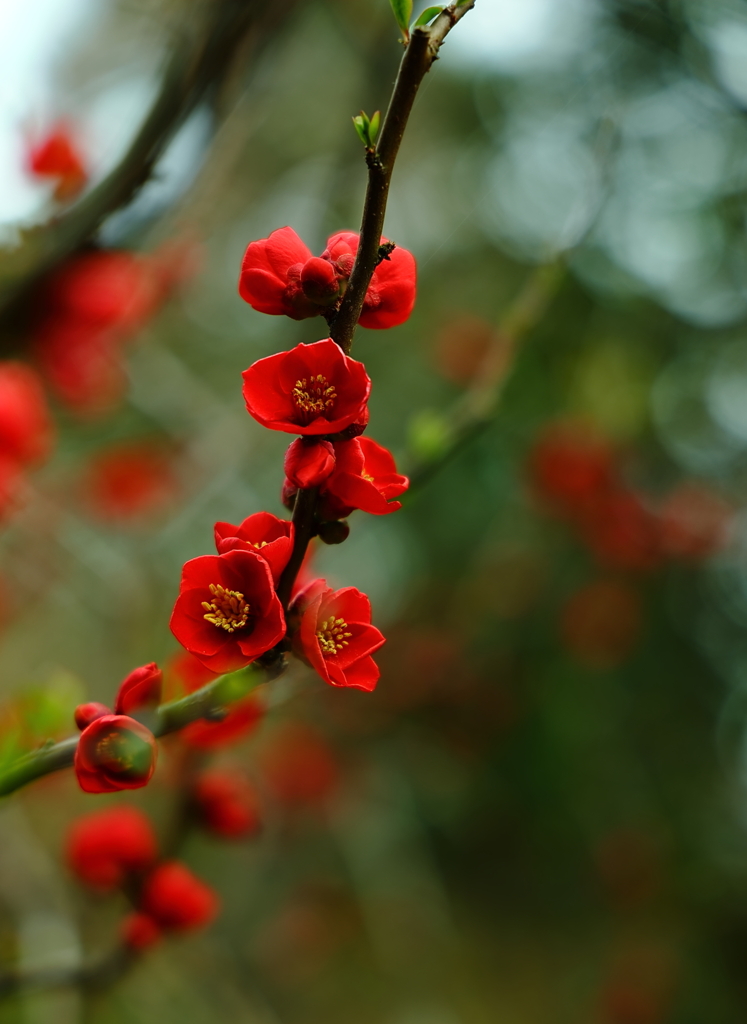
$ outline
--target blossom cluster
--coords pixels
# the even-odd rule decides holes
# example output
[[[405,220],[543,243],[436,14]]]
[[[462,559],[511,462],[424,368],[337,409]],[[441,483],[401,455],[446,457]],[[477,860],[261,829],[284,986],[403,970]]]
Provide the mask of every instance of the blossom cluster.
[[[298,566],[292,563],[298,542],[294,522],[260,511],[236,525],[219,521],[215,527],[216,554],[196,557],[185,564],[170,629],[185,649],[213,673],[231,672],[267,655],[291,650],[331,685],[373,690],[380,674],[372,655],[385,641],[372,623],[369,599],[352,586],[335,591],[319,579],[293,589],[291,601],[284,606],[278,594],[286,571],[294,584]],[[368,424],[371,382],[364,365],[345,354],[330,337],[258,360],[243,373],[243,394],[248,413],[268,429],[297,435],[285,454],[282,499],[287,508],[294,509],[300,491],[314,490],[314,531],[322,540],[337,542],[347,535],[342,523],[356,508],[380,516],[401,508],[397,499],[408,487],[408,479],[398,473],[391,453],[363,434]],[[290,228],[283,228],[247,247],[238,287],[243,298],[259,311],[302,319],[321,313],[331,319],[345,291],[357,250],[358,236],[344,231],[331,237],[321,257],[314,257]],[[415,260],[406,250],[384,246],[389,259],[382,259],[369,288],[359,322],[372,327],[390,327],[408,318],[415,296]]]
[[[219,906],[218,896],[214,889],[195,875],[186,865],[175,859],[160,859],[155,833],[147,816],[135,806],[123,804],[83,816],[74,822],[67,835],[67,859],[69,867],[79,880],[98,893],[110,893],[121,889],[130,899],[134,908],[121,923],[121,936],[125,946],[133,950],[141,950],[156,943],[164,933],[189,931],[206,925],[216,916]]]
[[[653,570],[672,560],[696,561],[709,556],[724,546],[728,539],[732,510],[720,497],[699,483],[687,481],[657,498],[626,482],[620,451],[606,438],[586,424],[563,420],[549,425],[537,439],[530,454],[529,473],[533,488],[545,507],[557,517],[570,525],[600,566],[606,569],[645,572]]]

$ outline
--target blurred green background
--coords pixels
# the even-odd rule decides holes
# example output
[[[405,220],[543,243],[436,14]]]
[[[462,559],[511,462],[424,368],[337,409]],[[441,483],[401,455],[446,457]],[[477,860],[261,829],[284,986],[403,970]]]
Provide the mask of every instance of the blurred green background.
[[[368,593],[387,641],[376,694],[332,690],[299,665],[271,686],[267,719],[244,743],[218,754],[218,763],[244,765],[263,794],[265,824],[260,837],[233,845],[191,834],[182,856],[221,892],[224,912],[208,932],[164,943],[110,990],[85,998],[73,988],[20,994],[0,1004],[0,1021],[316,1024],[734,1024],[747,1020],[747,641],[747,307],[745,221],[747,158],[747,8],[735,0],[480,0],[450,36],[417,101],[395,173],[385,232],[418,258],[419,300],[409,323],[388,332],[358,330],[354,351],[374,380],[369,435],[391,448],[416,481],[403,511],[380,519],[354,513],[347,543],[315,551],[317,574]],[[214,520],[237,521],[262,508],[283,516],[279,496],[286,437],[264,430],[243,411],[239,373],[260,356],[326,335],[323,320],[296,322],[254,313],[235,291],[245,245],[287,223],[318,253],[333,230],[358,228],[366,171],[350,115],[384,107],[402,49],[386,0],[298,0],[237,68],[227,86],[190,116],[138,198],[105,222],[96,243],[151,253],[175,239],[174,263],[190,253],[185,281],[127,348],[127,394],[104,414],[83,417],[56,401],[57,445],[0,535],[3,606],[0,665],[3,700],[39,718],[38,732],[70,733],[72,707],[82,698],[107,701],[131,667],[176,653],[167,625],[183,561],[211,551]],[[164,55],[198,6],[185,0],[5,4],[0,78],[3,242],[11,249],[17,225],[50,217],[49,190],[22,178],[22,124],[65,116],[78,127],[95,181],[116,164],[149,106]],[[60,853],[70,820],[110,799],[82,795],[70,772],[38,783],[0,808],[0,949],[8,965],[72,964],[111,946],[125,903],[87,896],[67,874]],[[686,482],[722,510],[718,542],[679,557],[628,558],[625,541],[593,542],[553,505],[530,468],[539,441],[563,421],[612,451],[620,490],[634,495],[659,530],[666,501]],[[114,512],[95,497],[99,461],[133,443],[162,459],[144,498]],[[175,776],[168,748],[152,786],[132,797],[167,830]],[[490,358],[488,385],[497,406],[445,460],[454,419],[475,408]],[[518,294],[551,278],[555,291],[529,304],[529,324],[505,321]],[[307,785],[289,796],[271,777],[283,750]],[[12,351],[25,351],[19,331],[5,333]]]

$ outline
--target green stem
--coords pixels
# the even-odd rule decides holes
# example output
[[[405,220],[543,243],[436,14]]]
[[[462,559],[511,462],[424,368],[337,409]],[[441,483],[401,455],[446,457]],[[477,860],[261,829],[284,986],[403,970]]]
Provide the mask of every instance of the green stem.
[[[227,706],[245,696],[263,680],[264,673],[252,665],[235,672],[224,675],[184,697],[159,706],[150,722],[144,719],[157,738],[180,730],[191,723],[203,719],[218,719]],[[0,796],[5,796],[43,776],[72,766],[79,737],[71,737],[57,743],[44,746],[20,757],[0,773]]]

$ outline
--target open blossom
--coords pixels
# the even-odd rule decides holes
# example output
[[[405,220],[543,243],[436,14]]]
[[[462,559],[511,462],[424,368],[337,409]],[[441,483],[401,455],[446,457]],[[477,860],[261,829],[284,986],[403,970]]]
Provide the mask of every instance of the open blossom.
[[[0,454],[21,465],[37,463],[48,455],[53,436],[53,427],[40,378],[32,368],[21,363],[12,361],[2,361],[0,365]]]
[[[156,839],[150,821],[142,811],[130,805],[122,805],[90,813],[74,821],[67,835],[67,861],[72,871],[80,880],[93,887],[103,890],[112,890],[123,885],[129,875],[143,872],[150,868],[157,859]]]
[[[248,550],[258,554],[268,562],[274,582],[278,581],[292,553],[294,531],[293,524],[287,520],[283,520],[265,511],[250,515],[237,526],[224,522],[217,522],[214,527],[216,548],[219,554],[223,554],[230,550]]]
[[[36,177],[57,180],[54,194],[56,199],[62,201],[74,198],[85,185],[88,177],[85,165],[69,126],[60,121],[47,136],[31,146],[27,158],[28,171]]]
[[[327,338],[312,344],[300,344],[290,351],[277,353],[257,361],[243,372],[243,393],[248,411],[257,421],[268,428],[303,435],[324,435],[338,433],[355,424],[366,424],[368,416],[367,402],[372,384],[363,364],[346,356],[332,339]]]
[[[333,591],[324,580],[316,580],[296,597],[291,610],[298,623],[293,639],[294,653],[317,671],[325,681],[335,686],[354,687],[369,691],[375,688],[380,672],[371,655],[384,644],[385,638],[371,623],[371,609],[369,599],[357,589],[351,587]]]
[[[74,766],[79,785],[85,792],[98,793],[139,788],[146,786],[155,771],[157,748],[154,736],[147,728],[128,716],[108,714],[95,718],[81,733],[75,755]]]
[[[184,565],[180,590],[171,619],[171,630],[179,642],[213,672],[228,672],[249,664],[281,640],[286,630],[282,607],[274,591],[274,584],[268,563],[257,552],[235,549],[221,555],[196,557]]]
[[[394,458],[388,450],[366,436],[334,443],[335,465],[333,472],[321,485],[319,507],[319,515],[326,520],[344,519],[356,508],[375,515],[388,514],[401,508],[401,503],[395,499],[407,490],[410,480],[397,472]],[[292,507],[297,488],[286,478],[282,499]]]
[[[346,231],[336,233],[328,239],[326,248],[320,257],[315,257],[291,228],[286,226],[275,231],[267,238],[250,243],[243,258],[239,286],[240,295],[256,310],[273,315],[284,315],[299,320],[318,315],[331,306],[344,294],[353,266],[359,240],[358,233]],[[389,256],[381,262],[374,272],[367,292],[359,322],[363,327],[383,329],[399,325],[408,318],[414,305],[416,286],[416,269],[414,257],[405,249],[396,246]],[[382,245],[388,241],[382,237]]]

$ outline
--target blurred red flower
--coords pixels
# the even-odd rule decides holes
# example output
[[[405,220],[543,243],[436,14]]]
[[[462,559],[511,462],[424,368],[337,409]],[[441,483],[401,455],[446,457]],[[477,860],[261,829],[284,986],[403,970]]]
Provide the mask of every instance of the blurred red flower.
[[[562,610],[560,623],[561,635],[565,646],[580,663],[594,669],[610,669],[622,663],[630,654],[639,638],[643,620],[641,599],[637,591],[622,581],[600,579],[587,584],[571,595]]]
[[[157,858],[157,847],[155,835],[149,820],[141,811],[131,805],[121,805],[85,815],[73,822],[68,832],[66,844],[66,857],[71,870],[80,880],[93,887],[103,890],[112,890],[123,885],[129,874],[144,872],[154,864]]]
[[[300,723],[290,723],[283,726],[260,751],[258,756],[264,782],[271,793],[280,803],[293,806],[321,801],[333,791],[338,783],[340,774],[337,762],[328,743],[318,732],[308,725]]]
[[[656,568],[661,564],[662,554],[660,525],[657,517],[634,492],[621,487],[599,495],[587,508],[579,526],[581,535],[599,564],[607,568],[645,572]]]
[[[88,177],[87,169],[69,125],[60,121],[44,138],[31,145],[27,157],[27,166],[30,173],[36,177],[57,179],[54,195],[60,202],[74,198],[86,184]]]
[[[588,424],[569,421],[550,424],[535,441],[529,457],[529,473],[531,482],[537,494],[556,514],[573,519],[586,513],[591,505],[612,486],[616,479],[616,458],[612,447]]]
[[[159,511],[178,494],[179,485],[173,466],[172,455],[151,442],[136,441],[114,445],[95,454],[89,465],[84,485],[87,501],[93,513],[102,520],[125,522]]]
[[[367,423],[367,405],[371,383],[363,364],[346,356],[335,342],[328,338],[311,344],[300,344],[290,351],[277,353],[253,363],[243,374],[244,384],[243,392],[248,412],[260,423],[268,428],[303,435],[335,434],[353,425]]]
[[[339,232],[329,238],[321,257],[314,257],[292,228],[286,226],[271,233],[269,237],[250,243],[244,255],[239,282],[239,291],[243,299],[259,311],[274,315],[285,315],[298,320],[318,315],[337,301],[344,292],[353,266],[359,238],[356,232]],[[381,262],[374,272],[367,292],[359,322],[364,327],[382,329],[397,326],[408,318],[414,305],[416,289],[416,267],[414,257],[405,249],[396,246],[391,254]],[[388,241],[382,237],[382,245]]]
[[[37,463],[44,460],[49,453],[53,440],[54,430],[41,381],[37,373],[30,367],[18,362],[2,361],[0,365],[0,455],[22,465]]]
[[[257,831],[260,824],[259,806],[256,792],[246,777],[234,770],[228,771],[217,768],[203,772],[196,781],[193,791],[193,802],[199,818],[203,825],[214,834],[223,838],[241,838]]]
[[[180,739],[199,749],[213,750],[241,740],[257,726],[265,711],[264,703],[259,693],[253,693],[231,704],[225,717],[215,722],[200,720],[192,723],[178,733]],[[186,651],[174,656],[169,665],[170,681],[176,682],[180,691],[182,687],[190,693],[217,678],[222,673],[214,673],[193,655]]]
[[[205,926],[213,920],[219,910],[219,898],[214,889],[198,878],[183,863],[176,861],[167,861],[157,866],[145,880],[140,897],[140,910],[164,929],[182,931]]]
[[[369,691],[375,688],[380,672],[371,655],[385,643],[385,638],[371,623],[371,609],[369,599],[357,589],[350,587],[335,591],[327,586],[325,580],[316,580],[295,598],[290,614],[298,619],[298,625],[293,637],[294,653],[317,671],[326,682],[334,686],[353,687]]]
[[[729,529],[734,512],[730,505],[703,485],[693,481],[685,481],[673,490],[664,501],[659,510],[662,548],[665,554],[672,558],[696,560],[706,558],[723,548],[728,541]]]
[[[273,647],[286,634],[282,607],[275,593],[273,580],[268,564],[259,554],[252,551],[235,549],[222,555],[197,557],[184,564],[180,590],[170,622],[172,632],[181,644],[214,672],[228,672],[248,664]]]

